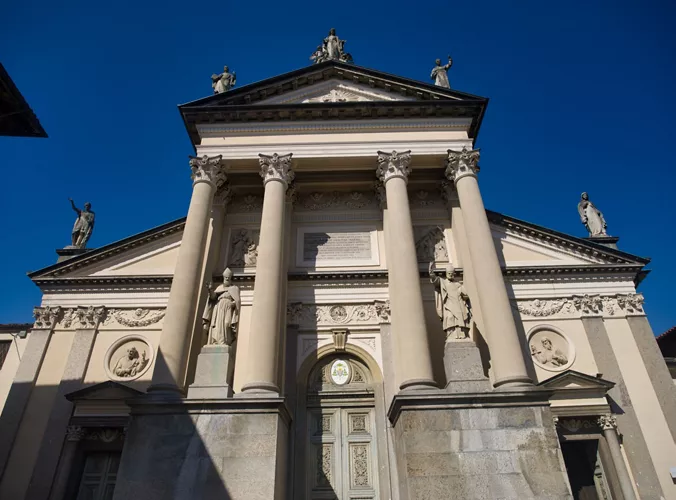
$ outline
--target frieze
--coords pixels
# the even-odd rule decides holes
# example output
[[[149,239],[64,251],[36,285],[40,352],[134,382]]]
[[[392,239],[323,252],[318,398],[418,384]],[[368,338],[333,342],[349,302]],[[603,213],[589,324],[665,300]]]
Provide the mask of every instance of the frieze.
[[[524,301],[520,300],[516,301],[516,308],[524,315],[536,318],[553,317],[571,317],[633,315],[644,315],[643,305],[644,299],[641,294],[619,294],[607,296],[602,296],[598,294],[585,294],[568,297],[549,299],[534,299]]]
[[[301,195],[299,198],[298,209],[303,209],[311,211],[328,210],[339,210],[378,209],[378,203],[374,192],[368,191],[351,191],[347,192],[333,191],[331,192],[313,192]]]
[[[389,301],[376,301],[370,304],[314,304],[292,303],[287,306],[287,324],[311,327],[323,325],[370,324],[386,323],[390,321],[390,312]]]
[[[233,198],[228,209],[228,213],[243,212],[247,213],[252,212],[259,212],[262,210],[263,202],[263,196],[248,193],[246,194],[236,194]]]
[[[74,425],[67,426],[66,435],[66,440],[75,442],[84,440],[93,441],[101,441],[105,443],[111,443],[117,440],[122,440],[125,438],[126,428],[91,428]]]

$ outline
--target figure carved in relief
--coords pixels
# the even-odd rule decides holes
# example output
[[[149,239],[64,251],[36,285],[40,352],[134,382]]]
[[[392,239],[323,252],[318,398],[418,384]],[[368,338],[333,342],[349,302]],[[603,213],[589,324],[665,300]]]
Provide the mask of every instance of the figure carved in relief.
[[[247,229],[241,229],[233,238],[231,253],[229,264],[236,267],[255,266],[256,264],[258,252],[256,240],[250,236],[250,231]]]
[[[209,296],[202,318],[204,327],[208,330],[208,345],[232,345],[236,338],[241,306],[240,293],[239,288],[232,284],[233,272],[227,267],[223,274],[223,284],[219,285],[214,290],[211,283],[206,284]]]
[[[434,80],[435,85],[438,86],[450,89],[450,84],[447,73],[451,66],[453,62],[451,57],[449,54],[448,58],[448,62],[446,65],[442,65],[440,59],[436,59],[436,64],[431,73],[431,79]]]
[[[145,350],[140,355],[136,347],[132,347],[127,350],[127,355],[120,358],[117,362],[113,370],[114,374],[120,377],[132,377],[136,375],[144,369],[148,362]]]
[[[454,340],[463,340],[469,338],[469,331],[470,313],[468,303],[468,296],[461,282],[456,281],[454,267],[448,266],[445,278],[440,278],[433,273],[433,263],[430,261],[429,270],[430,279],[435,288],[435,302],[437,313],[442,320],[447,342]]]
[[[568,363],[568,357],[558,348],[555,349],[551,340],[547,337],[543,337],[540,342],[540,347],[532,343],[530,347],[532,357],[536,359],[540,363],[544,365],[550,365],[556,367],[563,366]]]
[[[81,210],[76,207],[73,200],[69,198],[73,210],[77,213],[78,217],[72,229],[72,247],[84,249],[91,236],[94,227],[95,215],[93,211],[91,211],[91,205],[88,201],[84,204],[84,208]]]
[[[586,227],[589,233],[590,237],[603,236],[608,236],[606,231],[607,225],[602,213],[599,209],[595,207],[589,199],[588,195],[585,191],[581,196],[581,200],[578,204],[578,211],[582,222]]]

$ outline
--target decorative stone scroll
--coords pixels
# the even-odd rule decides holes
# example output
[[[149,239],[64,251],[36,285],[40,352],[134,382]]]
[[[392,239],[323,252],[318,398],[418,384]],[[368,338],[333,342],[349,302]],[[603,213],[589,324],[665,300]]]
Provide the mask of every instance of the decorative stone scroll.
[[[393,151],[389,153],[378,151],[378,166],[376,172],[378,179],[385,183],[392,178],[399,177],[407,181],[411,171],[410,167],[411,155],[411,151],[410,150],[400,153]]]
[[[287,320],[288,324],[307,327],[355,324],[378,324],[388,322],[390,317],[389,301],[379,301],[372,304],[338,304],[334,305],[293,303],[287,306]]]
[[[532,329],[528,334],[528,342],[531,358],[536,365],[545,370],[558,372],[566,370],[573,364],[575,357],[575,351],[573,343],[569,339],[562,331],[555,327],[548,325],[539,325]]]
[[[149,342],[145,337],[138,335],[130,335],[121,338],[111,345],[106,354],[104,360],[104,368],[109,378],[115,381],[128,381],[136,379],[143,375],[151,365],[154,352]]]
[[[108,313],[103,325],[108,326],[113,324],[113,322],[128,328],[135,328],[146,327],[157,323],[164,318],[166,311],[165,309],[154,310],[142,308],[134,309],[109,309]]]
[[[190,165],[192,172],[191,178],[192,178],[194,184],[201,182],[208,182],[212,184],[217,188],[220,188],[226,181],[225,169],[222,163],[222,155],[211,157],[205,155],[201,157],[190,157]]]
[[[445,174],[448,179],[456,182],[463,177],[470,175],[476,175],[479,170],[478,162],[480,155],[480,149],[468,150],[467,147],[463,147],[462,151],[458,152],[449,149],[448,151],[447,164]]]
[[[46,306],[44,307],[35,307],[33,311],[33,315],[35,319],[34,328],[37,329],[50,329],[54,327],[61,313],[61,306]]]

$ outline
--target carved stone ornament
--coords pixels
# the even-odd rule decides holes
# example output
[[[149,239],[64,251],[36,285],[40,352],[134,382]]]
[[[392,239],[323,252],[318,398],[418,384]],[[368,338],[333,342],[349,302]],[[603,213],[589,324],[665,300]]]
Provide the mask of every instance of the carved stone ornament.
[[[82,440],[86,434],[86,429],[80,426],[74,426],[72,425],[67,427],[66,433],[66,437],[67,441],[71,441],[76,442]]]
[[[414,234],[416,253],[418,262],[422,262],[427,263],[431,261],[440,262],[448,262],[449,260],[443,228],[436,226],[414,226]]]
[[[558,372],[566,370],[573,364],[575,357],[575,351],[573,343],[562,331],[555,327],[547,325],[539,325],[530,330],[528,334],[528,342],[530,354],[534,363],[541,368],[548,371]]]
[[[152,310],[141,308],[137,308],[132,310],[126,309],[112,309],[108,310],[108,314],[104,324],[106,326],[110,324],[114,321],[123,326],[131,328],[146,327],[159,322],[167,314],[165,309],[152,311]]]
[[[381,209],[385,209],[387,206],[386,190],[383,182],[379,178],[374,184],[374,189],[375,197]]]
[[[84,440],[93,441],[101,441],[105,443],[111,443],[115,441],[124,439],[125,435],[125,429],[121,428],[91,428],[71,425],[67,427],[66,434],[66,440],[75,442]]]
[[[631,293],[629,294],[618,294],[610,296],[591,295],[587,294],[561,298],[547,299],[534,299],[527,301],[517,301],[516,306],[519,312],[525,315],[533,317],[550,317],[554,316],[569,317],[578,315],[582,317],[603,315],[614,316],[620,313],[627,315],[644,315],[643,305],[644,299],[641,294]]]
[[[77,308],[75,314],[79,322],[81,328],[96,329],[106,316],[106,309],[103,305],[98,307],[92,306],[84,307],[82,306]]]
[[[262,196],[250,193],[239,193],[234,196],[228,208],[228,213],[238,213],[260,212],[263,204],[263,198]]]
[[[378,151],[378,165],[376,173],[379,180],[385,184],[388,180],[397,177],[402,178],[406,182],[411,171],[410,167],[411,155],[411,151],[410,150],[400,153],[393,151],[389,153]]]
[[[35,319],[34,328],[37,329],[52,329],[55,325],[61,312],[61,306],[47,306],[45,307],[35,307],[33,311],[33,315]]]
[[[287,186],[294,179],[295,175],[291,168],[291,162],[293,153],[289,153],[281,156],[275,153],[271,156],[262,154],[259,154],[260,174],[264,181],[264,184],[272,180],[280,180]]]
[[[260,231],[246,228],[237,228],[232,230],[230,238],[230,250],[228,260],[228,266],[235,268],[242,268],[255,267],[257,262],[258,253],[259,237]]]
[[[598,423],[600,427],[604,430],[617,430],[617,421],[616,416],[612,415],[603,415],[598,417]]]
[[[345,351],[347,341],[348,329],[332,329],[332,335],[334,347],[335,351]]]
[[[573,296],[572,302],[582,315],[593,315],[602,314],[604,305],[603,301],[599,295],[591,295],[586,294],[578,296]]]
[[[345,192],[336,191],[330,192],[312,192],[301,196],[299,202],[299,208],[311,211],[348,209],[350,210],[370,208],[376,208],[376,201],[374,193],[370,192],[355,191]]]
[[[375,325],[388,322],[390,317],[389,301],[378,301],[372,304],[340,304],[336,305],[292,303],[287,306],[287,320],[288,324],[304,327],[311,327],[323,325],[371,324]]]
[[[590,419],[582,418],[584,419],[574,418],[560,418],[558,421],[558,426],[562,429],[571,433],[575,433],[587,431],[588,432],[598,432],[598,422],[594,419]]]
[[[112,344],[106,353],[104,360],[104,368],[109,378],[115,381],[128,381],[136,379],[143,375],[151,365],[154,351],[149,342],[145,337],[138,335],[130,335],[121,338]]]
[[[339,359],[334,361],[331,365],[329,373],[331,380],[335,385],[342,386],[347,384],[350,380],[352,372],[350,365],[347,361],[342,359]]]
[[[227,206],[230,202],[232,198],[232,190],[229,183],[226,180],[214,195],[213,204],[221,206]]]
[[[344,50],[345,40],[341,40],[336,34],[336,29],[332,27],[327,37],[323,40],[322,44],[318,46],[310,57],[314,64],[316,64],[331,60],[337,60],[342,62],[351,63],[353,60],[351,55]]]
[[[467,147],[463,147],[462,151],[458,152],[449,149],[445,173],[446,177],[450,180],[456,182],[461,178],[468,175],[472,175],[476,176],[479,170],[478,162],[480,155],[480,149],[468,150]]]
[[[565,299],[545,300],[535,299],[530,301],[517,303],[517,307],[520,312],[529,316],[538,317],[546,317],[555,315],[562,312],[571,312],[575,311],[575,306],[569,299],[563,298]]]
[[[207,182],[212,184],[218,189],[225,183],[227,179],[224,166],[222,164],[222,155],[211,157],[205,155],[201,157],[190,157],[190,165],[192,173],[191,177],[194,184],[201,182]]]

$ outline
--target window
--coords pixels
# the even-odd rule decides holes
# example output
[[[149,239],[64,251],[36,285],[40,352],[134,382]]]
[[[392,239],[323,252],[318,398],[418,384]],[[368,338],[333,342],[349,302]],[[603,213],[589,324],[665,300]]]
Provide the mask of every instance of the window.
[[[86,455],[84,467],[77,496],[77,500],[112,500],[121,454],[120,452],[93,452]]]
[[[0,341],[0,368],[1,370],[3,366],[8,353],[11,347],[12,341]]]

